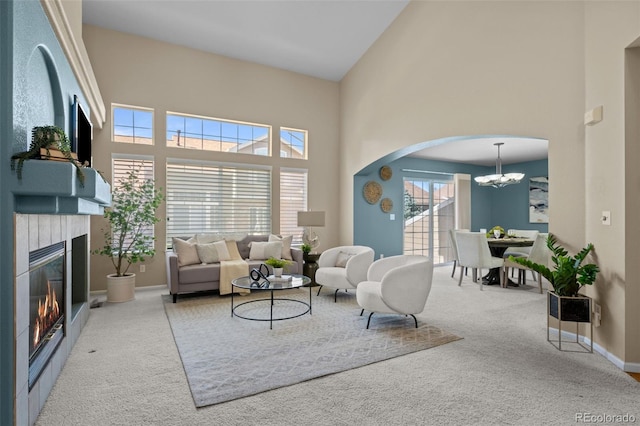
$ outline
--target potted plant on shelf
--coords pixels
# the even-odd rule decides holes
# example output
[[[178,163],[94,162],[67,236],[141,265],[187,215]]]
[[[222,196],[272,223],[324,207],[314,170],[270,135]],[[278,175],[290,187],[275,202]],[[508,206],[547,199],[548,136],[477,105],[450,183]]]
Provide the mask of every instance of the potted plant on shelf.
[[[271,257],[265,261],[265,263],[273,268],[274,276],[277,277],[281,277],[283,272],[283,270],[290,262],[289,260],[274,258],[275,257]]]
[[[111,207],[105,209],[104,216],[110,226],[103,228],[104,240],[104,245],[92,253],[109,257],[115,269],[115,273],[107,275],[107,301],[114,302],[122,302],[134,299],[135,283],[135,274],[128,271],[130,266],[135,263],[144,261],[146,257],[151,257],[155,255],[153,244],[155,237],[147,233],[150,227],[161,220],[154,215],[164,197],[161,191],[155,188],[153,179],[139,179],[136,171],[131,170],[113,189]]]
[[[11,158],[11,169],[16,171],[18,179],[22,179],[22,173],[24,161],[31,159],[45,159],[71,162],[76,168],[76,175],[82,187],[84,183],[84,173],[75,153],[72,152],[70,142],[65,133],[62,129],[56,126],[37,126],[32,129],[32,141],[29,150],[14,154]]]
[[[554,265],[552,269],[542,264],[531,262],[527,258],[510,256],[509,260],[527,267],[540,274],[548,280],[554,290],[548,293],[550,314],[555,318],[563,321],[586,322],[591,322],[591,299],[584,295],[579,294],[580,289],[586,285],[592,285],[596,280],[599,269],[597,265],[591,263],[583,264],[589,253],[593,250],[594,246],[590,243],[574,256],[570,256],[567,250],[558,243],[556,237],[550,233],[547,238],[547,246],[551,252],[551,260]]]

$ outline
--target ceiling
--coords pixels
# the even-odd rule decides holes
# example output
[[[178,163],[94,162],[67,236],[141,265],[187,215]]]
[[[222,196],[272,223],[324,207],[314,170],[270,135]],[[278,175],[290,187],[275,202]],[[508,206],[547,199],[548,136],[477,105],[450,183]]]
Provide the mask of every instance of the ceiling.
[[[83,0],[83,23],[171,43],[251,62],[257,63],[336,82],[340,81],[411,0],[141,0]],[[459,140],[433,146],[410,156],[483,165],[493,165],[497,156],[496,140],[489,138]],[[539,139],[509,139],[500,152],[504,164],[547,158],[547,142]]]
[[[83,23],[150,38],[278,68],[333,81],[339,81],[386,29],[409,2],[409,0],[241,0],[83,0]]]
[[[493,144],[504,143],[500,148],[500,155],[503,165],[538,160],[546,159],[548,155],[548,141],[544,139],[516,137],[490,137],[459,139],[446,143],[438,144],[409,155],[411,157],[425,158],[429,159],[487,166],[495,166],[498,153],[498,148]]]

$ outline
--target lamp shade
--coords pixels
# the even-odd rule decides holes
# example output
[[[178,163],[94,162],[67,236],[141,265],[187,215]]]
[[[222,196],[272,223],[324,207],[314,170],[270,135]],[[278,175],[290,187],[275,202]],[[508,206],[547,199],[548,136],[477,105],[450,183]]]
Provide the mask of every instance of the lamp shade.
[[[325,226],[325,211],[297,211],[297,225],[304,227],[321,227]]]

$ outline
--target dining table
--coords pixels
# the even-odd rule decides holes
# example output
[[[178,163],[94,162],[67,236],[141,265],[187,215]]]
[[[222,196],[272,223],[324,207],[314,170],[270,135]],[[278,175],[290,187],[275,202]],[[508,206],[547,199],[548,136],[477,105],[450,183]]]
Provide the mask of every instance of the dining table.
[[[529,247],[533,245],[534,241],[533,239],[518,237],[505,237],[501,238],[487,238],[488,243],[492,256],[495,257],[502,258],[508,247]],[[483,283],[485,285],[500,285],[500,280],[501,268],[492,268],[486,275],[482,277]],[[507,281],[504,286],[518,287],[518,284],[511,280],[507,276]]]

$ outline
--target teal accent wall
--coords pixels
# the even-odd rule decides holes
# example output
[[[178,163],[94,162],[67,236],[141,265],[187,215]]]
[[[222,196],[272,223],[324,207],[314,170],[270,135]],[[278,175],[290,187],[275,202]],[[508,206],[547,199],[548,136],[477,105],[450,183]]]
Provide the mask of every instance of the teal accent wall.
[[[452,179],[455,173],[470,174],[472,179],[471,186],[471,229],[477,231],[482,228],[489,229],[497,224],[506,228],[523,229],[536,229],[547,233],[548,224],[530,224],[528,209],[528,178],[535,176],[547,176],[547,160],[535,161],[503,166],[503,172],[523,172],[526,176],[522,183],[499,189],[479,186],[473,181],[473,177],[495,172],[495,166],[489,167],[405,157],[389,163],[393,173],[392,178],[386,181],[381,180],[377,171],[364,175],[355,175],[354,180],[354,244],[372,247],[376,254],[376,260],[382,254],[386,256],[403,254],[403,221],[404,177],[410,177],[434,179]],[[365,199],[363,193],[364,185],[371,180],[380,183],[383,189],[382,198],[390,198],[393,202],[393,210],[389,213],[383,213],[379,203],[371,205]],[[390,219],[390,213],[395,214],[395,220]],[[404,170],[419,170],[420,172],[402,171]]]
[[[70,116],[74,95],[78,95],[84,105],[88,105],[85,98],[39,1],[28,1],[2,0],[0,4],[0,160],[3,164],[0,168],[0,270],[0,370],[2,374],[0,380],[0,424],[14,424],[14,377],[10,372],[14,371],[13,347],[14,337],[14,249],[13,245],[14,223],[13,217],[14,197],[10,188],[11,175],[10,164],[11,154],[29,149],[31,128],[38,125],[56,125],[62,128],[70,135],[72,127]],[[18,418],[25,418],[25,413],[19,412]],[[26,234],[16,238],[29,238]]]
[[[0,1],[0,159],[1,163],[0,168],[0,219],[0,369],[3,373],[0,377],[0,424],[6,425],[13,424],[13,414],[14,385],[12,372],[14,364],[13,344],[14,340],[13,291],[13,240],[12,197],[9,193],[8,186],[10,169],[8,160],[12,154],[11,143],[13,136],[13,105],[11,100],[13,93],[13,1]]]

